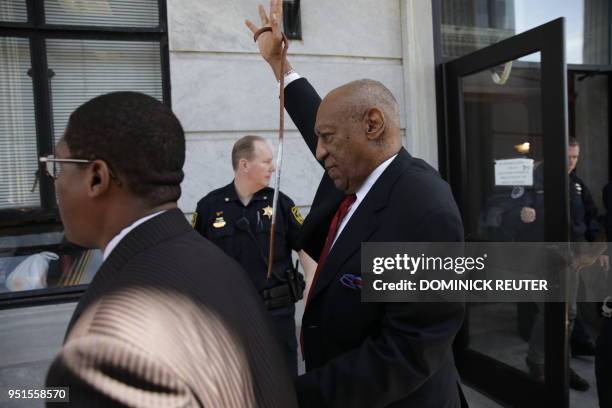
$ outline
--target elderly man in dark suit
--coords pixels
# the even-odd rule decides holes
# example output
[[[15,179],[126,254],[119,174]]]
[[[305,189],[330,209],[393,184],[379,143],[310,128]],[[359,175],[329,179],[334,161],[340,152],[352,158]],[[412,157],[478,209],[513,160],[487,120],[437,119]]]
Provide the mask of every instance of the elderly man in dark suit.
[[[71,406],[188,407],[292,407],[297,405],[290,375],[285,366],[262,304],[243,270],[218,248],[193,230],[176,204],[180,195],[185,153],[184,132],[178,120],[168,107],[151,97],[134,92],[120,92],[97,97],[78,108],[71,116],[65,134],[56,147],[56,156],[41,158],[55,182],[60,212],[68,240],[84,246],[104,250],[104,263],[79,302],[69,325],[63,347],[50,368],[46,385],[68,387]]]
[[[343,284],[345,276],[360,277],[360,246],[362,242],[459,241],[463,239],[462,221],[449,187],[427,163],[413,157],[402,147],[398,106],[391,92],[380,83],[372,80],[355,81],[333,90],[322,101],[307,81],[294,72],[287,60],[284,64],[285,70],[281,72],[280,33],[278,25],[282,12],[280,1],[272,0],[270,16],[260,7],[262,25],[271,27],[272,31],[261,34],[258,41],[260,52],[272,68],[278,80],[282,74],[288,84],[285,89],[286,108],[310,149],[326,170],[315,196],[311,210],[303,225],[303,249],[319,262],[302,321],[303,348],[307,372],[297,379],[298,399],[302,407],[459,407],[461,393],[451,347],[453,340],[463,321],[463,305],[450,303],[361,303],[360,290]],[[255,33],[259,27],[247,20],[247,26]]]

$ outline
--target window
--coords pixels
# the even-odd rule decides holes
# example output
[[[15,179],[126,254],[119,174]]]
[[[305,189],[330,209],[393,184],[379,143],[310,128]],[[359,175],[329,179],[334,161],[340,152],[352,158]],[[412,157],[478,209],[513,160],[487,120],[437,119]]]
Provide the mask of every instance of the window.
[[[610,0],[541,0],[537,1],[517,0],[440,0],[442,53],[446,57],[459,57],[560,17],[566,17],[566,55],[568,64],[608,65],[611,61],[610,48],[612,6]]]
[[[63,133],[71,112],[82,103],[104,93],[129,90],[143,92],[169,104],[167,28],[165,2],[161,0],[97,0],[77,1],[55,0],[1,0],[0,5],[0,300],[10,291],[31,290],[88,283],[101,261],[101,253],[76,248],[64,241],[56,205],[53,181],[47,177],[39,177],[38,157],[52,154],[54,146]],[[45,272],[36,277],[28,275],[37,266]]]
[[[27,39],[11,37],[0,37],[0,192],[0,210],[27,206],[32,207],[40,206],[40,198],[38,193],[30,191],[35,181],[37,150],[32,79],[27,75],[30,67],[30,51]]]

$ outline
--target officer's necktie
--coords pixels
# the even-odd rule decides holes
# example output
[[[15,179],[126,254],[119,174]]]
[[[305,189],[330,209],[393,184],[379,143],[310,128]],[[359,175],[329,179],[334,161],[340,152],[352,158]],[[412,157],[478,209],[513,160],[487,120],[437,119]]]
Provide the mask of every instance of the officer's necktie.
[[[305,308],[307,307],[315,288],[319,276],[335,238],[339,227],[349,211],[356,199],[355,193],[344,197],[339,206],[333,218],[329,227],[325,243],[319,259],[315,274],[306,300]],[[300,343],[303,354],[304,352],[302,330],[300,336]]]

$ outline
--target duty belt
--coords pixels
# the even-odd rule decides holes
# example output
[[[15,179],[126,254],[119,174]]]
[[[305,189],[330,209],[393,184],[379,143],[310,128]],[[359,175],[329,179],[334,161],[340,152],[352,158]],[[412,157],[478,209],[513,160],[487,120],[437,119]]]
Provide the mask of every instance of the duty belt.
[[[260,294],[265,305],[268,310],[270,310],[288,306],[294,303],[289,285],[287,283],[268,289],[261,291]]]

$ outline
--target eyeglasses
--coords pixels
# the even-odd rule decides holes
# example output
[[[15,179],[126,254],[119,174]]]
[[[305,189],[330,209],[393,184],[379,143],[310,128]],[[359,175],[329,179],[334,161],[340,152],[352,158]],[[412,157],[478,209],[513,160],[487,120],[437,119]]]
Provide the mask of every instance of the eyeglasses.
[[[45,163],[46,167],[45,168],[47,174],[54,179],[58,178],[60,174],[60,166],[55,163],[62,163],[85,164],[92,163],[94,160],[76,159],[69,159],[71,158],[63,159],[59,159],[52,155],[47,156],[38,158],[40,163]]]

